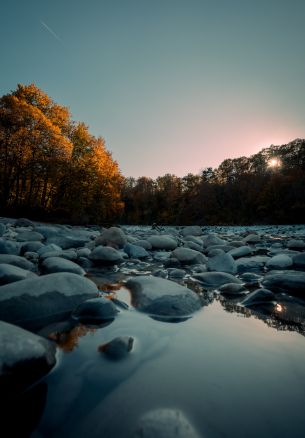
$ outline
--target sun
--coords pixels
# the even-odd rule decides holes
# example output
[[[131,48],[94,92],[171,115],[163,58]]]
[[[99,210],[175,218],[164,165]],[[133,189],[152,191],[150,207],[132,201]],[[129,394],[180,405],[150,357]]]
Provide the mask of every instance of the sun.
[[[268,167],[273,168],[277,168],[281,167],[281,163],[280,159],[276,158],[271,158],[268,162]]]

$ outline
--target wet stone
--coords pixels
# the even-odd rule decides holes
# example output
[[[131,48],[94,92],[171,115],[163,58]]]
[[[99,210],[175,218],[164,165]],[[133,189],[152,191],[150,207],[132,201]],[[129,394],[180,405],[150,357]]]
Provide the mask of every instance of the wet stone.
[[[75,319],[84,324],[96,324],[101,323],[105,321],[113,320],[118,313],[118,311],[116,307],[111,300],[104,297],[99,297],[97,298],[89,299],[80,304],[72,313],[71,318]]]
[[[126,357],[132,350],[134,342],[134,338],[127,336],[120,336],[122,337],[117,337],[108,343],[100,346],[98,347],[98,351],[105,354],[108,358],[115,360],[120,360]]]

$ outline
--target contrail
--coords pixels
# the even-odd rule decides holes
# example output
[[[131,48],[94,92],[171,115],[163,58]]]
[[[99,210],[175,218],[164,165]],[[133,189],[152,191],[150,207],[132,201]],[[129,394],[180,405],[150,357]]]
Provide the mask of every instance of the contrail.
[[[52,35],[60,42],[62,43],[62,41],[58,35],[44,22],[40,20],[40,22],[45,29]]]

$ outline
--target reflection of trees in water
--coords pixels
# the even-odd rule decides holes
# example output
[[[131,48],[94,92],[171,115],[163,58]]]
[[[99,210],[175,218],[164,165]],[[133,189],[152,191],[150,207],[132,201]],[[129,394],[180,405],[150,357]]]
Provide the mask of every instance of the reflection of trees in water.
[[[241,306],[235,302],[230,301],[221,296],[215,296],[215,299],[220,302],[226,311],[232,313],[237,313],[247,318],[252,316],[263,321],[270,327],[280,331],[295,331],[305,336],[305,302],[303,305],[299,303],[291,301],[280,300],[275,304],[270,304],[253,306],[251,309]]]

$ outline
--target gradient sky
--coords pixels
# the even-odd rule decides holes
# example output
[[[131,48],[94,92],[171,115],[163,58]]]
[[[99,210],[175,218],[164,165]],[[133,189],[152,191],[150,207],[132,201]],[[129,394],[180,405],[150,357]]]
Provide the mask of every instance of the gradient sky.
[[[305,0],[35,0],[12,0],[1,3],[0,24],[1,95],[16,88],[17,83],[35,83],[60,104],[70,107],[74,119],[87,123],[92,133],[103,137],[125,176],[156,176],[171,173],[182,176],[190,172],[195,173],[208,166],[217,167],[224,159],[250,155],[271,144],[281,144],[305,135]]]

